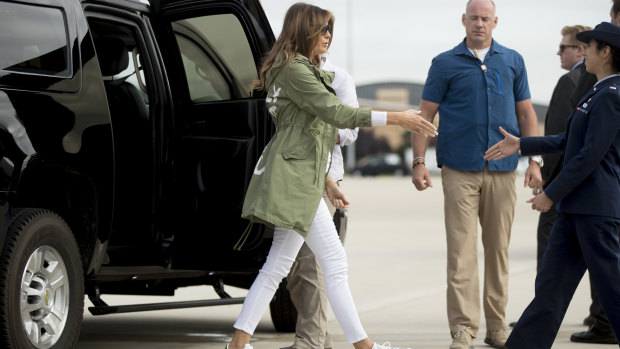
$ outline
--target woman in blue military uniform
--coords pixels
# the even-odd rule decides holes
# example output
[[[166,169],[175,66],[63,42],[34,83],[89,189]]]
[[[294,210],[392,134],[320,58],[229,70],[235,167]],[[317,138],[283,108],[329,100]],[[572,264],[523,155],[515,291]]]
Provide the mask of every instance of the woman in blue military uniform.
[[[508,349],[551,348],[571,299],[586,270],[590,273],[596,289],[617,339],[620,335],[620,246],[618,234],[620,227],[620,74],[620,26],[603,22],[590,31],[585,31],[576,35],[578,39],[589,44],[585,54],[586,69],[597,76],[598,82],[581,100],[568,120],[566,133],[554,136],[517,138],[500,129],[506,138],[487,150],[485,160],[499,160],[520,150],[522,155],[564,152],[563,166],[559,175],[546,187],[544,191],[528,201],[536,211],[546,211],[556,203],[558,214],[535,283],[535,298],[524,311],[506,343]]]

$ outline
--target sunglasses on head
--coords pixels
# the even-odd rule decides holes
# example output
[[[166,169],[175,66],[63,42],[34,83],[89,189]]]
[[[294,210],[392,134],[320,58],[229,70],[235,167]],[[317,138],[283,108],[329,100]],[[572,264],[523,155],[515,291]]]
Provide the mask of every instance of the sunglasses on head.
[[[328,24],[326,25],[321,29],[320,34],[323,36],[329,31],[331,35],[332,30],[330,25]]]

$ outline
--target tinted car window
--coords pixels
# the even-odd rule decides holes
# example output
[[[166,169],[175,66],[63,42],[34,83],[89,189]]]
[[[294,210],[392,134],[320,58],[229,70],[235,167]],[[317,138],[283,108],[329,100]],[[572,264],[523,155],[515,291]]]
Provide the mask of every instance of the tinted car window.
[[[257,72],[253,55],[245,33],[237,17],[231,14],[220,14],[180,20],[173,23],[173,28],[182,57],[191,100],[195,102],[204,102],[245,98],[250,97],[252,89],[252,82],[257,79]]]
[[[195,102],[204,102],[222,100],[229,100],[232,96],[231,88],[222,73],[217,67],[209,56],[204,53],[199,44],[181,35],[177,35],[177,41],[182,53],[183,63],[188,85],[191,100]]]
[[[70,77],[68,53],[68,37],[66,27],[65,15],[61,9],[49,7],[34,6],[12,3],[0,2],[0,47],[4,48],[0,52],[0,70],[29,74],[33,74],[63,77]]]

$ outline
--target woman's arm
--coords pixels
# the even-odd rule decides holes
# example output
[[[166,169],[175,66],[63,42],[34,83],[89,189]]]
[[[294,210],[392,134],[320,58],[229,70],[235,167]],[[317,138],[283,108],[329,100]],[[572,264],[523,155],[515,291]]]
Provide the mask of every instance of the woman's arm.
[[[510,134],[506,131],[500,126],[499,131],[503,134],[505,138],[488,149],[485,153],[484,159],[488,161],[491,160],[499,160],[503,158],[511,155],[519,151],[520,147],[520,138]]]
[[[320,118],[325,122],[340,128],[349,128],[388,125],[398,125],[409,131],[420,133],[430,136],[437,135],[435,126],[423,119],[418,111],[410,110],[399,112],[388,112],[385,123],[370,121],[375,118],[369,116],[370,108],[354,108],[342,103],[335,95],[329,92],[323,84],[304,63],[293,63],[282,69],[287,69],[287,89],[286,93],[290,99],[302,109]]]
[[[564,133],[556,135],[533,137],[525,137],[521,138],[511,135],[500,126],[499,131],[505,136],[504,140],[497,143],[487,150],[484,157],[485,160],[499,160],[511,155],[520,150],[522,155],[532,155],[556,153],[560,153],[564,150],[566,139],[566,134]]]

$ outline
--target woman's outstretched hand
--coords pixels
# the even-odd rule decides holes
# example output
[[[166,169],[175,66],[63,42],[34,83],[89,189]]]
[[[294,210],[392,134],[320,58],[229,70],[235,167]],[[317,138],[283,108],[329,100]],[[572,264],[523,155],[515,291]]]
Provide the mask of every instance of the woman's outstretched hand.
[[[502,127],[499,127],[500,132],[505,136],[504,140],[497,143],[487,150],[484,157],[485,160],[499,160],[511,155],[517,152],[520,148],[520,138],[514,136],[505,131]]]
[[[433,137],[438,135],[437,128],[431,123],[422,117],[420,111],[411,109],[398,113],[400,117],[397,124],[407,130],[421,135]]]

